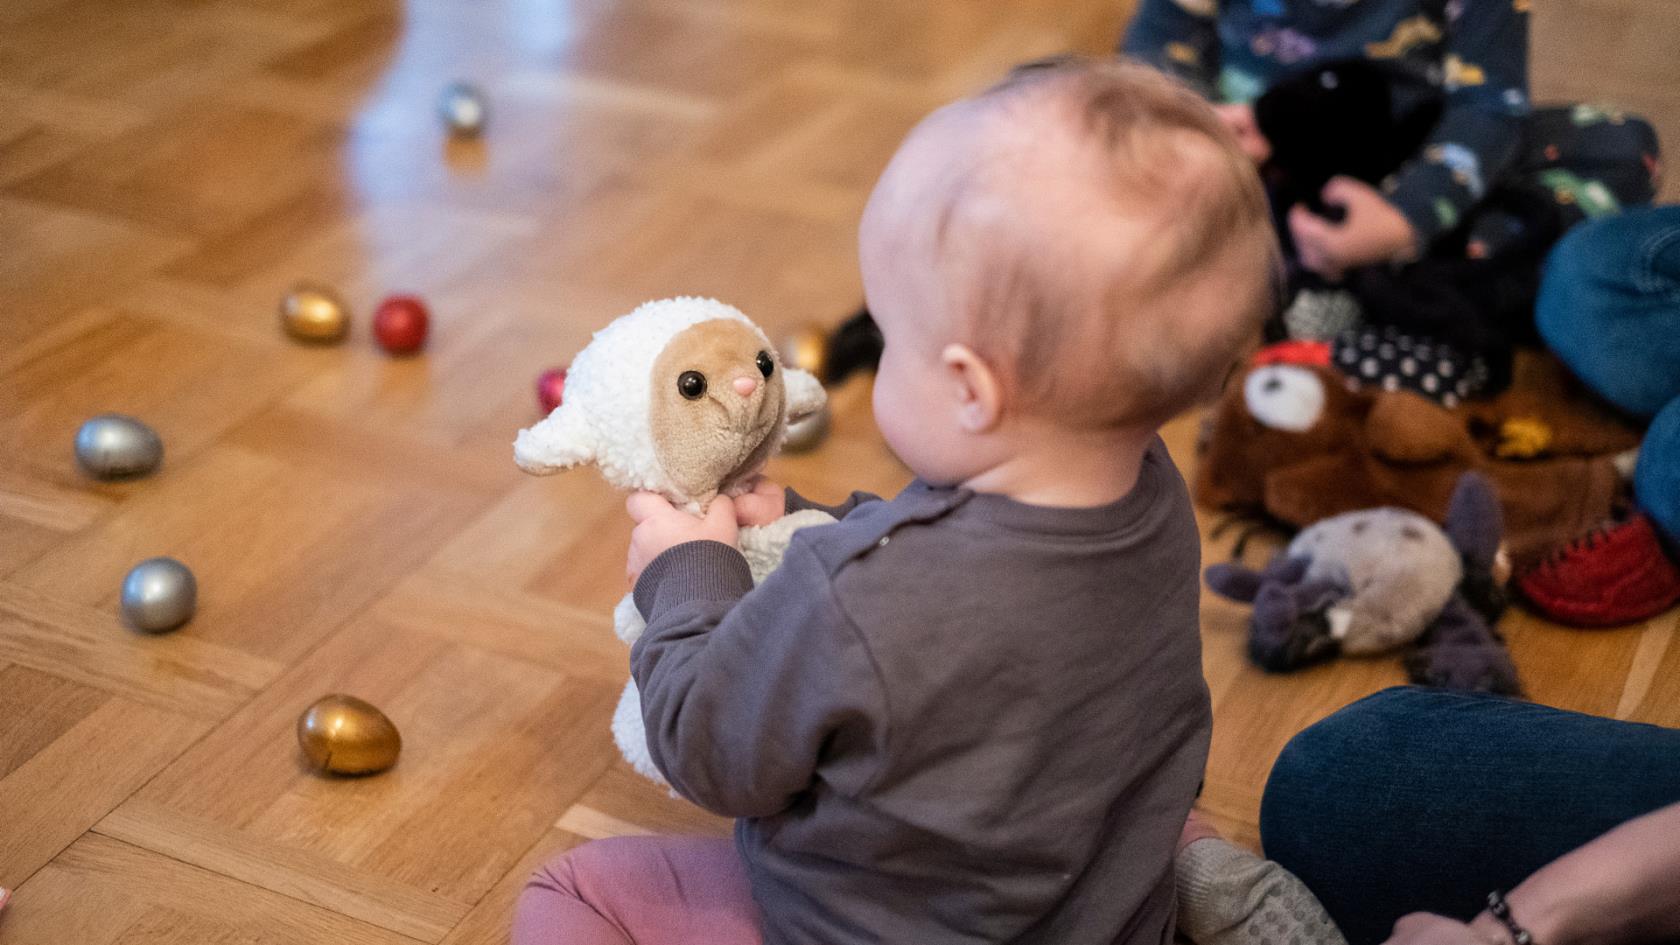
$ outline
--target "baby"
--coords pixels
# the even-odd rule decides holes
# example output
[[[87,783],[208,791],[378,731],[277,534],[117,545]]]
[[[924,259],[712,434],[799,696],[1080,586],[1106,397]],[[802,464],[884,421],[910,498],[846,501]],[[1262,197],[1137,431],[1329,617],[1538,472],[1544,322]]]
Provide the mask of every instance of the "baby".
[[[555,943],[1165,943],[1173,933],[1173,850],[1203,772],[1211,722],[1198,636],[1198,536],[1184,485],[1156,434],[1159,426],[1212,390],[1274,304],[1278,254],[1256,172],[1208,106],[1169,79],[1132,64],[1069,61],[1017,73],[998,87],[935,112],[913,131],[879,181],[861,221],[860,250],[866,295],[886,340],[873,397],[882,435],[918,478],[891,501],[858,494],[831,510],[841,521],[799,533],[778,570],[755,590],[735,542],[737,527],[816,505],[770,482],[695,519],[653,494],[635,494],[629,568],[648,630],[631,652],[653,758],[678,793],[738,822],[735,839],[624,838],[586,844],[537,872],[518,907],[515,943]]]

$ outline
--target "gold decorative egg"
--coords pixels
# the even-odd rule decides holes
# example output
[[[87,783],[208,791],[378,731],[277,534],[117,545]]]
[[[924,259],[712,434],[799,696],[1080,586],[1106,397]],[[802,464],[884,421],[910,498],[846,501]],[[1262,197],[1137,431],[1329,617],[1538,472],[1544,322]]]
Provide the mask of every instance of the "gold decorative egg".
[[[282,300],[280,310],[282,324],[287,333],[297,340],[322,343],[336,342],[344,338],[348,330],[350,317],[348,308],[338,296],[327,288],[310,284],[300,284],[287,293]]]
[[[349,695],[331,694],[316,701],[298,718],[297,731],[299,743],[310,764],[318,770],[338,774],[357,775],[378,773],[394,765],[401,750],[401,737],[395,726],[379,709],[365,701]]]
[[[807,325],[783,338],[779,350],[783,363],[788,366],[809,372],[820,380],[825,377],[828,358],[828,335],[820,326]]]

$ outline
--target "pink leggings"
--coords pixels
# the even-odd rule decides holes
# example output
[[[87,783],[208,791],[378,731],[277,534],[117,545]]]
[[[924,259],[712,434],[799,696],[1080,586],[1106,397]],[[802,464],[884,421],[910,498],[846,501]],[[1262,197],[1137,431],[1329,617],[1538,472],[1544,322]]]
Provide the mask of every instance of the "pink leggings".
[[[690,837],[623,837],[593,841],[554,858],[533,875],[517,904],[511,938],[513,945],[758,945],[762,940],[757,910],[743,866],[732,840]]]

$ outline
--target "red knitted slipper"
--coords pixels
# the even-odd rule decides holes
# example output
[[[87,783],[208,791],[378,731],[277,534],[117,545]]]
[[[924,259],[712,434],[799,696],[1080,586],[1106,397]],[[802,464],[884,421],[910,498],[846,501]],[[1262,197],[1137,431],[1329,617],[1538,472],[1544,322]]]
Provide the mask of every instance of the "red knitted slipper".
[[[1600,627],[1634,623],[1656,615],[1680,601],[1680,567],[1667,556],[1648,517],[1638,513],[1629,520],[1597,529],[1574,541],[1517,580],[1519,590],[1540,613],[1562,624],[1584,627]]]

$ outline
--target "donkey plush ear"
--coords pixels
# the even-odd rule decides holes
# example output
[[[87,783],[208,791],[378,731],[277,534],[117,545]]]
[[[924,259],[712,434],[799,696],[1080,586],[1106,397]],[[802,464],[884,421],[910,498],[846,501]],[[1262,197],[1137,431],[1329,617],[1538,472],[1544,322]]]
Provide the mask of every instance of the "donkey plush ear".
[[[1211,564],[1204,572],[1204,578],[1210,589],[1224,598],[1243,603],[1253,603],[1265,582],[1264,575],[1235,562]]]
[[[580,412],[568,404],[563,404],[542,421],[518,432],[514,445],[515,459],[520,468],[533,475],[548,475],[575,466],[595,461],[597,455],[593,433]]]
[[[783,371],[787,402],[787,419],[790,424],[819,412],[826,403],[826,392],[815,376],[803,370],[788,368]]]

